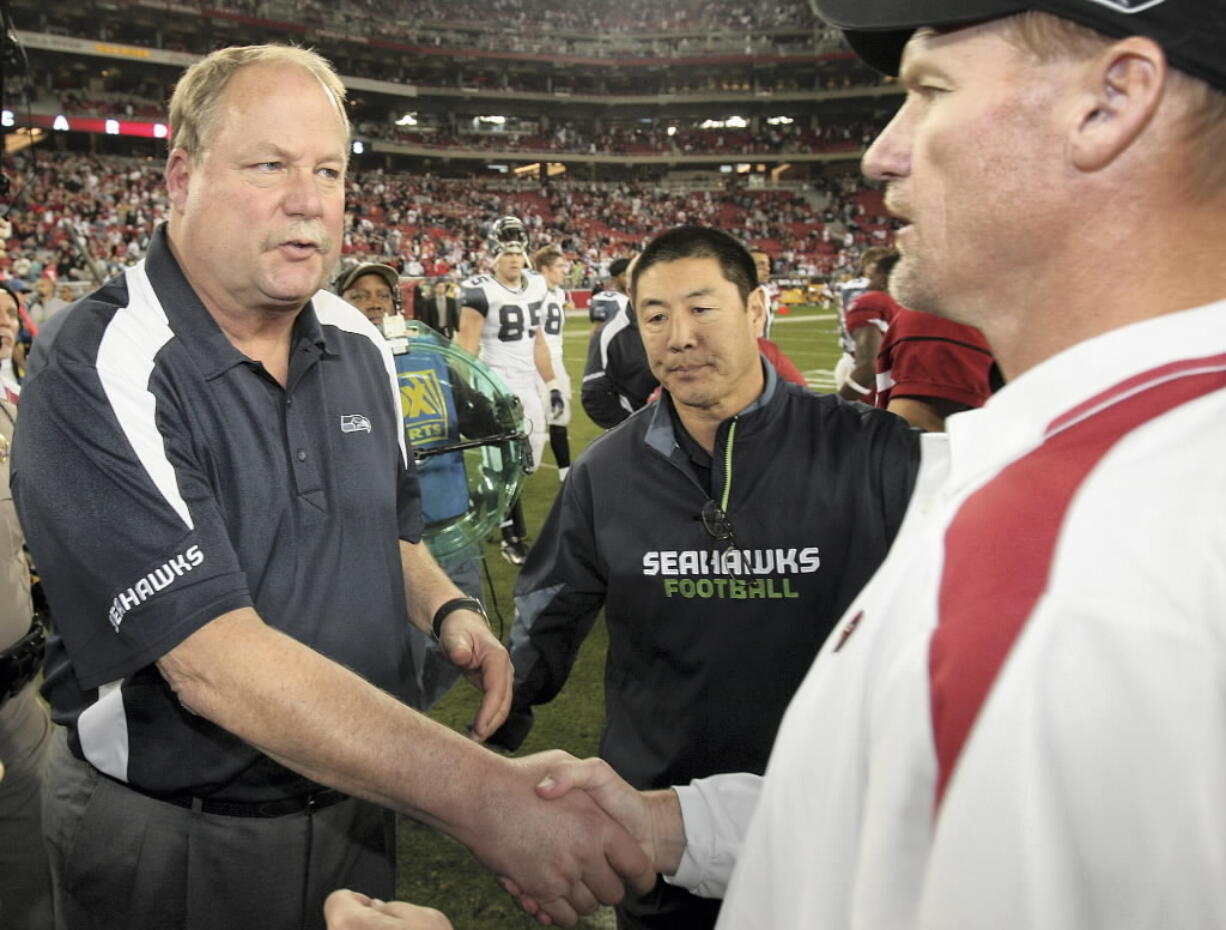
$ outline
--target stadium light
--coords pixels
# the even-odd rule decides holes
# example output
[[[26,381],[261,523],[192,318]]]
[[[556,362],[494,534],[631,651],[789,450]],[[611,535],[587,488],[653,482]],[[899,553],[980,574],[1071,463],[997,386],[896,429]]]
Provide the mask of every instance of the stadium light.
[[[717,120],[709,119],[700,124],[700,128],[707,129],[738,128],[745,128],[748,124],[744,118],[739,116],[731,116],[724,120]]]
[[[513,171],[517,176],[534,176],[540,172],[542,165],[538,162],[522,165],[514,168]],[[547,162],[544,166],[547,177],[552,177],[566,172],[567,168],[564,164],[556,162]]]

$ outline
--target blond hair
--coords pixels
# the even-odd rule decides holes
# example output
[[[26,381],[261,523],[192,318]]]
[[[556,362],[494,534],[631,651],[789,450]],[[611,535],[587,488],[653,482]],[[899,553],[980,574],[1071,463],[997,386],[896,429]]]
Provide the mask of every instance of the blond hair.
[[[349,132],[349,123],[345,108],[345,87],[328,61],[313,51],[294,46],[267,44],[260,45],[227,47],[213,52],[188,68],[177,83],[170,102],[171,135],[169,141],[170,149],[181,148],[190,154],[193,162],[199,164],[216,127],[219,101],[232,77],[243,68],[259,64],[280,64],[300,67],[316,77],[332,100],[345,127],[346,138]]]
[[[545,246],[532,255],[532,266],[538,270],[552,265],[556,262],[565,258],[564,253],[555,246]]]
[[[1226,94],[1205,82],[1172,66],[1168,71],[1168,92],[1184,104],[1183,139],[1190,162],[1186,178],[1188,188],[1199,191],[1226,191],[1226,161],[1220,154],[1226,147]],[[1095,30],[1047,13],[1028,11],[1002,20],[1002,39],[1041,62],[1084,59],[1095,55],[1116,40]]]

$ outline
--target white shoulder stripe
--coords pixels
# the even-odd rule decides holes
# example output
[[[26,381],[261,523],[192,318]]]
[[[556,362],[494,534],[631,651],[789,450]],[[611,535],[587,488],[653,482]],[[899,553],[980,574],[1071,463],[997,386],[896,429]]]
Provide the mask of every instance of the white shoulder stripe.
[[[312,299],[317,318],[322,325],[330,325],[347,332],[367,337],[381,354],[390,385],[395,416],[394,422],[403,423],[399,382],[392,353],[378,329],[355,307],[330,291],[320,290]],[[402,428],[397,431],[402,460],[407,466],[408,460],[405,432]]]
[[[190,513],[180,492],[174,469],[166,455],[164,440],[156,426],[156,399],[148,387],[157,354],[173,336],[168,321],[149,280],[143,260],[125,272],[129,298],[128,305],[118,310],[107,327],[98,349],[96,369],[105,394],[122,430],[146,472],[167,502],[189,529],[195,528]]]
[[[600,333],[600,356],[602,369],[607,368],[609,347],[614,337],[630,325],[628,316],[620,310],[604,325]]]

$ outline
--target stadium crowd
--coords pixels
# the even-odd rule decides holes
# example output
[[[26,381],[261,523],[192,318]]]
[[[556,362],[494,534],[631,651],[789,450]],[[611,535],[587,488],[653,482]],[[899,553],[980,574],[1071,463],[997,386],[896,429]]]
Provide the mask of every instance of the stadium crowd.
[[[396,0],[390,3],[379,0],[209,0],[180,0],[180,5],[234,12],[271,21],[281,20],[332,28],[352,27],[355,23],[379,25],[394,22],[486,25],[495,20],[501,32],[520,33],[531,30],[626,34],[681,32],[746,32],[817,27],[817,21],[809,5],[801,0],[784,0],[778,3],[756,4],[735,0],[694,0],[664,7],[649,0],[591,0],[580,6],[563,0]]]
[[[545,130],[538,121],[527,121],[515,127],[519,131],[479,132],[457,126],[454,132],[443,128],[404,127],[388,122],[365,120],[356,125],[363,136],[402,144],[442,149],[470,149],[550,153],[638,155],[669,154],[722,154],[734,159],[744,155],[763,154],[849,151],[865,145],[879,127],[877,123],[860,120],[805,129],[797,125],[763,126],[757,131],[738,128],[703,129],[699,124],[684,125],[658,120],[651,123],[614,124],[603,129],[569,120]]]
[[[731,157],[762,154],[848,151],[866,145],[886,121],[884,113],[871,119],[852,119],[805,127],[800,115],[788,124],[766,124],[712,128],[697,120],[661,119],[601,123],[595,120],[531,118],[509,118],[495,130],[479,127],[448,112],[416,111],[412,125],[403,125],[389,118],[355,118],[355,127],[360,137],[412,146],[446,150],[516,151],[547,154],[681,155],[719,154]],[[157,99],[125,93],[66,89],[42,102],[69,116],[114,117],[149,120],[166,120],[164,104]]]
[[[828,275],[852,267],[861,248],[890,241],[891,232],[877,193],[854,178],[810,182],[807,189],[751,189],[732,177],[720,188],[672,191],[656,184],[492,179],[450,179],[358,170],[349,179],[344,252],[349,259],[389,261],[407,275],[462,277],[484,268],[488,260],[485,237],[490,219],[509,212],[524,217],[536,242],[558,244],[575,259],[570,287],[591,287],[600,283],[612,258],[627,254],[660,229],[688,222],[710,223],[765,249],[775,258],[776,274]],[[63,281],[88,281],[93,273],[79,242],[88,242],[100,274],[112,275],[144,254],[153,228],[167,215],[161,164],[150,160],[62,154],[53,159],[18,154],[5,165],[17,188],[14,206],[0,226],[4,247],[0,268],[6,276],[30,282],[49,268]]]
[[[251,40],[298,35],[309,41],[348,39],[387,48],[442,48],[606,58],[629,57],[689,57],[708,54],[741,54],[757,56],[815,55],[839,51],[838,35],[815,20],[807,4],[794,0],[785,3],[752,5],[734,0],[706,0],[663,8],[643,0],[621,3],[600,0],[580,7],[557,0],[537,5],[518,0],[439,2],[435,0],[401,0],[392,4],[357,0],[335,3],[272,0],[194,0],[174,5],[180,14],[197,7],[204,18],[160,18],[156,25],[116,17],[116,5],[71,8],[17,7],[14,18],[19,28],[111,41],[151,44],[171,50],[202,54],[234,37],[226,30],[236,19],[252,28]],[[153,4],[129,0],[124,5],[136,10]]]

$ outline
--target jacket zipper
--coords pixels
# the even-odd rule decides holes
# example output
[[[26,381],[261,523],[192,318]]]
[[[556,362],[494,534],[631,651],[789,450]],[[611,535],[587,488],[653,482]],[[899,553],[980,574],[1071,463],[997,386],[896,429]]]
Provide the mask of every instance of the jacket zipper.
[[[720,509],[727,518],[732,475],[732,460],[734,436],[738,418],[734,417],[730,422],[729,431],[725,444],[724,457],[724,477],[723,488],[720,503]]]

